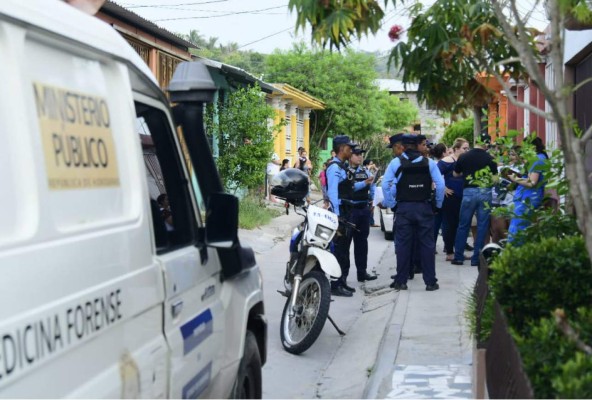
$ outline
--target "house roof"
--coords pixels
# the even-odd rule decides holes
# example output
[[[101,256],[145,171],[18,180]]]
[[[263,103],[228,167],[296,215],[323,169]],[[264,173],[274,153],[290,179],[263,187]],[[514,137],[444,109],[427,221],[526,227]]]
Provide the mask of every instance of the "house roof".
[[[267,83],[262,81],[243,69],[227,64],[213,60],[205,58],[199,58],[203,63],[210,68],[216,69],[223,75],[232,77],[235,80],[241,83],[246,84],[253,84],[257,83],[261,88],[263,92],[267,93],[271,93],[278,92],[275,87]]]
[[[188,41],[165,29],[129,10],[110,0],[107,0],[101,8],[100,11],[125,22],[138,27],[151,34],[161,39],[169,42],[187,51],[190,48],[199,48],[196,45]]]
[[[378,79],[374,81],[378,87],[383,90],[390,92],[417,92],[418,85],[414,83],[408,83],[405,85],[401,80],[393,79]]]
[[[292,86],[288,84],[282,83],[273,83],[272,85],[277,89],[279,89],[282,98],[291,100],[292,102],[301,107],[308,108],[316,110],[321,110],[325,108],[325,104],[320,100]]]

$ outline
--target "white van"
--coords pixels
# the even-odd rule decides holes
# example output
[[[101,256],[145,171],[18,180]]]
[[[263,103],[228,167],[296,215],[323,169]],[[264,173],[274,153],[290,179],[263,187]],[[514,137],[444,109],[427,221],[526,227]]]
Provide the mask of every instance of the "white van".
[[[2,186],[0,228],[0,396],[11,398],[129,398],[261,397],[261,366],[266,360],[266,334],[261,277],[251,249],[242,247],[237,239],[238,199],[224,193],[203,130],[201,111],[208,94],[208,74],[202,87],[193,81],[201,66],[186,62],[171,84],[170,99],[176,102],[174,125],[170,104],[141,58],[110,26],[58,0],[1,0],[0,5],[0,182]],[[156,194],[167,194],[170,206],[156,204]],[[142,143],[149,143],[153,152],[147,156]],[[161,209],[170,210],[171,219]]]

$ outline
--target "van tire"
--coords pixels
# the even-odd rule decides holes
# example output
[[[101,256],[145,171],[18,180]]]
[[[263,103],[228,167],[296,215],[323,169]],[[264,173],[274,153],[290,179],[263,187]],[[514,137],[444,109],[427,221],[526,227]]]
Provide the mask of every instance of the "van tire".
[[[262,365],[256,337],[251,331],[247,331],[245,338],[245,343],[244,354],[240,363],[232,397],[236,399],[262,399]]]

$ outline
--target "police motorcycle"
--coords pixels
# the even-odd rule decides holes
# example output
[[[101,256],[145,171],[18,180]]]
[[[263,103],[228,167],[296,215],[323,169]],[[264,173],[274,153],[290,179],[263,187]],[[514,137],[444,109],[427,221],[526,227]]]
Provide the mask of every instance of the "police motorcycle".
[[[285,291],[277,291],[287,298],[282,314],[280,329],[281,342],[285,350],[293,354],[300,354],[312,346],[320,334],[328,318],[341,336],[345,334],[337,326],[328,314],[331,300],[330,279],[338,279],[342,274],[337,260],[329,250],[330,243],[337,231],[339,223],[337,215],[330,211],[314,205],[306,205],[304,199],[307,195],[309,182],[307,174],[298,169],[290,168],[275,175],[271,182],[271,194],[286,201],[286,203],[293,206],[296,213],[304,217],[304,221],[294,230],[290,243],[290,258],[286,265],[284,280]]]

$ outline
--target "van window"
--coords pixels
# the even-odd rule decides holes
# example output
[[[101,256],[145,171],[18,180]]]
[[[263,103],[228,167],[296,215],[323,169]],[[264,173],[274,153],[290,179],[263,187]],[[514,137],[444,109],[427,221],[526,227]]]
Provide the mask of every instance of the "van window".
[[[136,125],[142,145],[147,177],[156,246],[158,255],[172,250],[195,243],[197,222],[195,216],[191,198],[189,182],[185,175],[169,123],[165,113],[161,110],[136,101]]]

